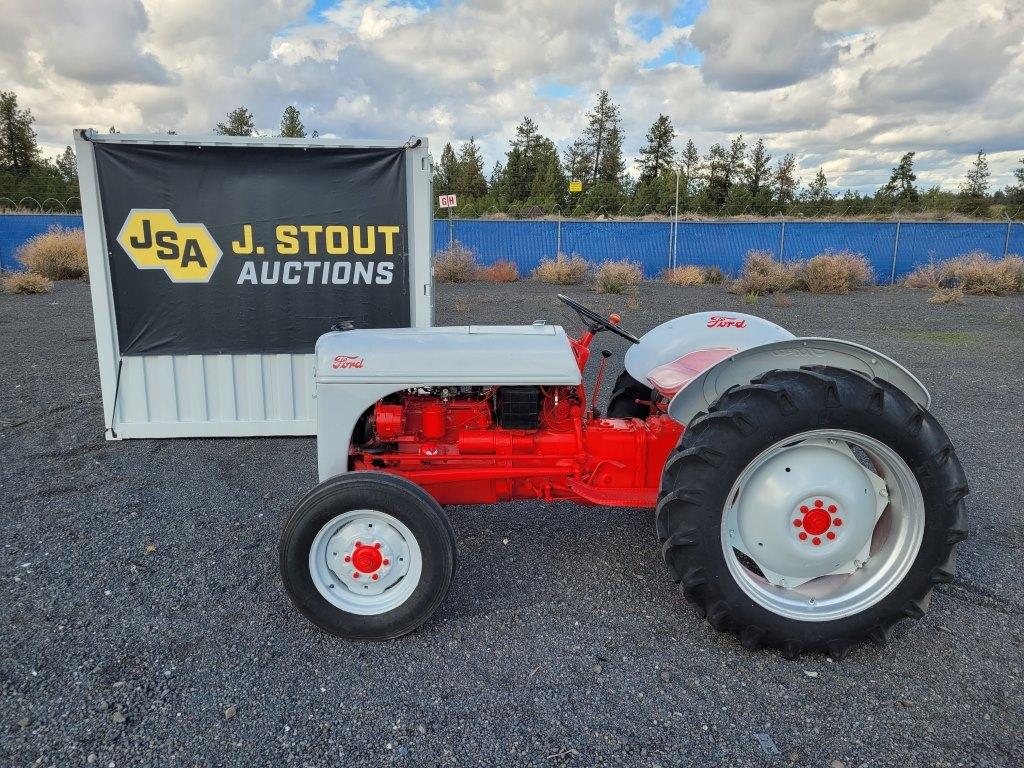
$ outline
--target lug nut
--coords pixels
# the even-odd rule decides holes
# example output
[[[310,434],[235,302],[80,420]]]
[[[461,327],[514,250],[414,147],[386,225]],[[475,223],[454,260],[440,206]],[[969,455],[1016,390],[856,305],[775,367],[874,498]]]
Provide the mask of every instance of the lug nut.
[[[806,532],[801,532],[799,535],[799,539],[801,540],[805,540],[809,537],[808,536]]]
[[[358,579],[360,577],[360,573],[358,571],[354,571],[353,573],[353,577],[354,579]]]
[[[373,546],[377,549],[381,549],[381,545],[382,546],[380,542],[375,542]]]
[[[378,580],[379,577],[377,573],[374,573],[371,578],[373,579],[371,580]]]
[[[815,537],[812,541],[813,545],[817,546],[821,544],[821,539],[817,537]]]
[[[837,518],[832,519],[834,520],[832,521],[835,526],[841,526],[843,523],[842,519],[837,517]]]
[[[836,538],[836,534],[834,532],[830,531],[826,534],[826,535],[829,540],[833,540]]]
[[[803,522],[799,519],[795,519],[792,524],[796,527],[801,527]]]
[[[351,557],[350,555],[346,555],[344,558],[345,563],[346,562],[350,562],[351,561]]]
[[[385,566],[390,565],[390,561],[388,559],[384,559],[381,564]]]

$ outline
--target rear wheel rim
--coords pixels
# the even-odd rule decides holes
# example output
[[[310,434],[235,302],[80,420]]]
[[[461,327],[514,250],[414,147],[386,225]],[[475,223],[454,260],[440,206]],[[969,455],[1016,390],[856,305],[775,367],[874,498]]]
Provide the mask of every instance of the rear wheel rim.
[[[750,599],[771,612],[793,620],[817,622],[842,619],[864,612],[888,596],[910,572],[924,538],[925,510],[921,489],[910,467],[891,447],[873,438],[853,431],[828,429],[803,432],[774,444],[751,461],[734,483],[723,511],[721,537],[724,557],[732,578]]]
[[[423,559],[419,544],[410,529],[396,517],[380,510],[360,509],[337,515],[325,524],[315,536],[310,548],[308,562],[311,579],[319,594],[334,607],[347,613],[359,615],[379,615],[395,609],[407,601],[418,585],[422,575]]]

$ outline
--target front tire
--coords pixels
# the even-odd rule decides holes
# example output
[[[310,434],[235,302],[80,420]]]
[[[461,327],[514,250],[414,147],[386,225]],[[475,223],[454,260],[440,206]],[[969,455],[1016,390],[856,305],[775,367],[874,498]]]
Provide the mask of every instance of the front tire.
[[[716,628],[736,634],[748,649],[768,645],[795,657],[802,651],[822,651],[841,658],[851,645],[865,639],[884,641],[898,620],[923,616],[935,584],[952,580],[955,544],[967,536],[964,498],[968,492],[966,478],[946,434],[931,414],[889,383],[843,369],[817,366],[796,370],[777,370],[729,391],[690,424],[665,466],[655,519],[663,557],[683,593]]]
[[[283,528],[279,547],[280,569],[285,588],[298,610],[321,630],[346,639],[383,640],[399,637],[415,630],[433,614],[448,592],[454,574],[456,551],[454,533],[443,509],[423,489],[403,478],[376,472],[352,472],[325,480],[303,497]]]

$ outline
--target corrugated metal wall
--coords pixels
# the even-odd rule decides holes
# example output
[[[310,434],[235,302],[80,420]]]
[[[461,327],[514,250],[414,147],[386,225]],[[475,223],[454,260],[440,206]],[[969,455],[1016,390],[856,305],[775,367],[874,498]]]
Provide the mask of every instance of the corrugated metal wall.
[[[299,435],[315,433],[315,402],[313,398],[313,354],[254,355],[219,355],[137,356],[122,358],[115,414],[119,437],[171,437],[192,435],[196,423],[211,424],[220,435]]]

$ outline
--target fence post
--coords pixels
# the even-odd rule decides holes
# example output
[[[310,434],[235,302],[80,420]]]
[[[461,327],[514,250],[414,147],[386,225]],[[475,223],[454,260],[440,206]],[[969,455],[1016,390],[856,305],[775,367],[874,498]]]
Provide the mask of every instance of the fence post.
[[[1004,249],[1003,258],[1005,259],[1008,255],[1008,249],[1011,231],[1012,221],[1009,216],[1006,216],[1005,210],[1003,214],[1007,219],[1007,229],[1004,241]]]
[[[559,209],[557,216],[556,247],[555,256],[556,260],[562,251],[561,246],[561,231],[562,219],[560,210]]]
[[[449,251],[450,253],[453,245],[453,226],[452,213],[452,209],[449,205],[448,210],[448,219],[449,241]]]
[[[897,220],[894,246],[892,260],[890,279],[890,285],[895,284],[895,277],[897,257],[900,238],[900,229],[901,221]]]
[[[779,253],[780,265],[784,262],[785,234],[786,221],[783,217],[781,224],[780,240]]]

